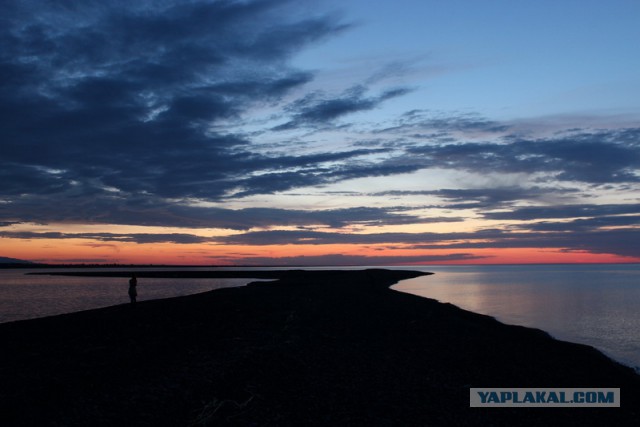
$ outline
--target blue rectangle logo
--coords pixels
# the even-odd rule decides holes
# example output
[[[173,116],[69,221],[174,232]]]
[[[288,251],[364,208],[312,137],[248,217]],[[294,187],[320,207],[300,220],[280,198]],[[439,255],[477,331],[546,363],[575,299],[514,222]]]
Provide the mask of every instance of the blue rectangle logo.
[[[471,388],[470,393],[470,407],[620,407],[620,388]]]

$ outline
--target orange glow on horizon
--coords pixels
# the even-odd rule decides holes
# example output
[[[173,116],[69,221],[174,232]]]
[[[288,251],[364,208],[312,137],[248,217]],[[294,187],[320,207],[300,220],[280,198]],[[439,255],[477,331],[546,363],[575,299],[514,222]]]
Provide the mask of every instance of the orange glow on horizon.
[[[609,254],[597,254],[585,252],[564,252],[556,248],[447,249],[445,245],[440,249],[419,250],[407,248],[400,245],[355,245],[351,244],[333,245],[266,245],[262,246],[234,245],[158,243],[144,244],[125,242],[100,242],[83,239],[37,239],[31,240],[3,238],[2,256],[43,263],[62,264],[154,264],[177,265],[229,265],[268,264],[281,265],[284,259],[293,259],[292,265],[318,265],[323,256],[341,254],[348,262],[350,255],[362,261],[355,265],[428,265],[432,264],[455,265],[578,263],[638,263],[640,259]],[[478,257],[447,260],[447,256],[466,254]],[[393,257],[394,262],[385,262],[385,257]],[[402,257],[412,257],[405,262],[400,261]]]

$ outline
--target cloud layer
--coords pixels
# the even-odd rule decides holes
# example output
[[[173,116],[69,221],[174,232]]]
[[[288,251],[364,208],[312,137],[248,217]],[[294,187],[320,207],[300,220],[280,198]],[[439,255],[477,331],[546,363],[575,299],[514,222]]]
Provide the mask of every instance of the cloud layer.
[[[110,196],[114,192],[169,197],[220,198],[244,180],[249,187],[253,171],[284,168],[291,159],[271,159],[251,152],[250,142],[234,135],[212,133],[211,124],[239,116],[254,104],[274,102],[313,78],[313,74],[288,67],[287,58],[308,44],[340,32],[344,26],[327,17],[289,19],[285,9],[293,6],[285,1],[223,2],[87,2],[33,6],[27,2],[13,2],[0,32],[0,113],[3,138],[2,197],[24,194],[45,194]],[[295,162],[300,165],[321,163],[322,159],[300,157]]]

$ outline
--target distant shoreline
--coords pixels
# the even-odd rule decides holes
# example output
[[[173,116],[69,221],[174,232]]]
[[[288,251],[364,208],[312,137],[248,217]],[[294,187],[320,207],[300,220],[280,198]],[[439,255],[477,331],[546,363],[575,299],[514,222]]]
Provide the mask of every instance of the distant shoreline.
[[[424,274],[416,271],[372,269],[368,270],[302,270],[175,272],[170,275],[204,273],[233,277],[277,278],[275,282],[250,284],[245,287],[222,289],[188,296],[142,302],[43,318],[0,324],[0,340],[9,344],[0,355],[3,383],[0,393],[0,421],[4,425],[266,425],[636,425],[640,420],[640,376],[588,346],[558,341],[539,330],[502,324],[494,319],[424,298],[389,290],[389,285]],[[622,408],[487,409],[469,408],[469,387],[621,387]],[[124,277],[132,273],[113,271],[108,276]],[[167,272],[139,272],[138,277],[153,274]],[[98,272],[77,272],[82,275],[105,274]]]

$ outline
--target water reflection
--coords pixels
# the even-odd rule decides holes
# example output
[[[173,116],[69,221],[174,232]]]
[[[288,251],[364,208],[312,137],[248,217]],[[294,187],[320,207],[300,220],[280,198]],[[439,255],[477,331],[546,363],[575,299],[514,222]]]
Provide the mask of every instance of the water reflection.
[[[128,277],[94,277],[27,275],[28,270],[18,269],[16,270],[0,270],[0,323],[5,322],[28,319],[129,303],[128,288]],[[138,301],[174,297],[198,293],[220,288],[241,286],[259,279],[182,279],[160,278],[138,278]]]
[[[640,366],[640,269],[638,265],[599,265],[577,266],[562,265],[558,266],[520,266],[436,267],[425,270],[436,272],[434,276],[425,276],[401,282],[394,289],[450,303],[468,310],[492,316],[505,323],[540,328],[560,339],[592,345],[619,361],[635,366]]]

